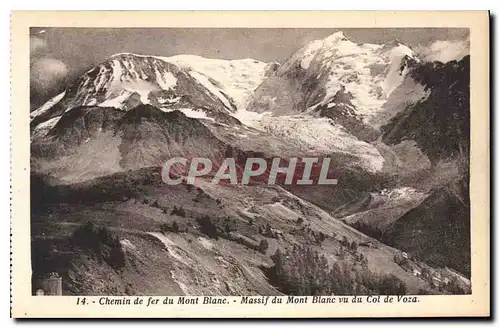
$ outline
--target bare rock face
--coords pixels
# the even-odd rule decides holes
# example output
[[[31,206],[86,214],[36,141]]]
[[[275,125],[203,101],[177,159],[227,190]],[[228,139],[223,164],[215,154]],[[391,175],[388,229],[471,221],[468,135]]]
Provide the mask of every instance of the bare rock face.
[[[107,107],[78,107],[64,114],[59,121],[45,136],[34,141],[31,146],[33,156],[40,165],[35,168],[43,172],[49,172],[59,169],[54,175],[69,181],[81,181],[86,178],[91,178],[130,169],[154,166],[160,168],[167,159],[174,157],[205,157],[212,158],[219,157],[224,153],[226,145],[215,137],[207,127],[198,120],[187,116],[180,111],[164,112],[150,105],[141,105],[126,112]]]
[[[441,63],[430,63],[416,66],[411,73],[414,79],[424,85],[429,94],[426,99],[408,107],[402,111],[383,127],[383,141],[389,144],[396,144],[404,140],[415,140],[424,153],[434,162],[444,159],[460,157],[464,159],[468,156],[469,144],[470,91],[470,57],[466,56],[461,61],[452,61],[445,64]]]

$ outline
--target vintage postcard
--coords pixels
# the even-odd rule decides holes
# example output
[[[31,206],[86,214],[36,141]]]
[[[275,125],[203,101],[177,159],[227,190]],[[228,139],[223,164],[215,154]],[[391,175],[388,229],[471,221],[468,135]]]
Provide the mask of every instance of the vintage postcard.
[[[50,317],[221,318],[488,317],[490,313],[489,56],[489,12],[96,12],[12,12],[11,51],[12,111],[12,260],[12,316],[18,318]]]

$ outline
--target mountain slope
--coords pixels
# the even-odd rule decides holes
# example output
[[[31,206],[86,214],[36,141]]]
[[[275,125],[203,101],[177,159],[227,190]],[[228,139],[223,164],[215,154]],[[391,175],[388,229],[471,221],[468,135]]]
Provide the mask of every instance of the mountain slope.
[[[188,117],[179,111],[165,112],[149,105],[141,105],[126,112],[106,107],[79,107],[65,113],[45,137],[34,140],[31,145],[32,159],[32,169],[36,171],[50,173],[64,180],[71,181],[79,181],[125,170],[152,166],[161,167],[166,160],[172,157],[206,157],[210,158],[222,157],[227,145],[215,138],[208,128],[198,119]]]
[[[277,117],[268,115],[263,115],[258,124],[260,128],[275,137],[280,137],[297,146],[297,148],[307,150],[312,153],[325,154],[330,154],[334,156],[350,158],[350,160],[345,162],[346,166],[356,166],[361,168],[370,172],[376,172],[381,170],[384,163],[384,159],[376,148],[371,144],[357,138],[348,130],[341,125],[326,117],[321,118],[317,118],[302,114],[303,115],[290,115]]]
[[[141,104],[150,104],[166,111],[178,109],[191,116],[209,117],[223,121],[230,121],[230,114],[246,103],[246,99],[253,90],[264,78],[269,67],[264,63],[250,59],[229,61],[209,59],[200,57],[183,55],[171,57],[146,56],[131,54],[117,54],[86,72],[62,93],[51,99],[45,104],[30,114],[33,128],[42,123],[61,116],[64,112],[83,106],[111,107],[127,110]]]
[[[404,214],[382,237],[388,244],[403,250],[410,252],[420,259],[437,266],[448,266],[470,277],[470,210],[468,181],[464,179],[453,184],[440,188],[427,197],[420,205]]]
[[[245,109],[249,98],[253,92],[273,69],[273,64],[269,64],[252,59],[231,60],[208,59],[203,57],[191,55],[178,55],[170,57],[163,57],[164,60],[173,63],[182,68],[198,72],[205,75],[214,81],[216,86],[220,87],[224,94],[232,98],[237,109]]]
[[[141,169],[71,185],[49,187],[43,184],[34,184],[35,190],[51,190],[47,202],[59,204],[38,211],[32,226],[34,240],[35,276],[44,272],[59,271],[67,283],[64,293],[102,295],[110,292],[116,295],[148,293],[158,295],[281,295],[280,291],[266,275],[273,266],[272,256],[279,247],[282,251],[304,247],[325,256],[328,266],[340,266],[346,270],[345,277],[331,275],[343,283],[363,274],[366,284],[386,275],[393,275],[405,284],[407,293],[415,294],[422,290],[436,293],[422,277],[415,277],[392,260],[400,251],[380,243],[333,218],[324,211],[277,186],[257,185],[250,186],[216,185],[200,178],[198,186],[183,185],[169,186],[162,183],[159,172],[153,169]],[[90,220],[96,228],[106,227],[119,238],[124,255],[124,265],[116,270],[71,244],[73,231]],[[46,249],[58,250],[52,253],[53,262],[43,264]],[[309,268],[311,259],[304,257],[298,269]],[[268,249],[258,249],[262,240],[267,240]],[[426,267],[424,263],[411,262],[416,266]],[[359,245],[354,249],[351,244]],[[178,228],[173,228],[174,221]]]
[[[347,39],[341,31],[321,40],[313,41],[298,51],[290,58],[271,76],[259,86],[249,104],[249,110],[259,112],[270,111],[277,115],[306,111],[314,114],[334,118],[341,124],[357,125],[362,134],[369,134],[370,128],[380,126],[377,115],[393,91],[402,84],[408,72],[409,65],[420,61],[411,49],[397,42],[389,45],[363,44],[359,45]]]
[[[459,156],[468,157],[469,144],[470,98],[470,57],[466,56],[461,61],[452,61],[445,64],[439,63],[428,63],[424,65],[419,65],[412,70],[412,76],[429,90],[428,97],[408,107],[397,115],[386,125],[382,128],[383,134],[382,140],[388,144],[396,144],[404,140],[415,140],[424,153],[434,162],[440,159],[448,159]]]

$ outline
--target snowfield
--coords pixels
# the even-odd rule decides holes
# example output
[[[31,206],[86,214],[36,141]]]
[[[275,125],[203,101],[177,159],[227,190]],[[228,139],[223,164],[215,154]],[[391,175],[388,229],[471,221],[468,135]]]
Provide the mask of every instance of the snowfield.
[[[44,113],[51,108],[61,100],[65,95],[65,91],[55,96],[49,100],[43,105],[36,110],[32,111],[30,114],[30,119],[32,120],[36,117],[43,114]]]
[[[268,64],[263,62],[252,59],[230,60],[210,59],[198,56],[190,55],[178,55],[170,57],[161,57],[167,61],[173,63],[180,67],[200,73],[218,82],[220,89],[234,100],[238,109],[244,109],[247,103],[248,99],[256,88],[261,84],[265,77],[266,69]]]
[[[412,50],[401,44],[389,49],[383,45],[367,44],[359,45],[345,38],[342,32],[338,32],[320,41],[313,41],[296,56],[301,56],[302,67],[309,68],[311,61],[316,62],[316,70],[319,65],[319,75],[327,74],[325,89],[325,96],[319,105],[325,105],[345,86],[345,92],[351,93],[353,97],[352,102],[356,112],[366,123],[370,124],[373,117],[381,110],[391,93],[395,89],[402,83],[407,72],[406,66],[400,71],[402,59],[406,56],[413,59],[418,60]],[[305,60],[308,65],[303,65]]]
[[[60,120],[61,116],[57,116],[55,117],[50,119],[37,125],[33,132],[32,137],[33,138],[31,139],[45,136],[57,123]]]
[[[342,153],[354,156],[359,159],[359,164],[367,170],[371,172],[376,172],[381,170],[384,163],[384,159],[377,149],[372,145],[366,142],[360,140],[348,132],[341,126],[326,118],[315,118],[307,115],[279,116],[262,115],[259,121],[254,121],[254,127],[257,127],[257,122],[260,129],[272,135],[283,139],[293,144],[302,149],[314,152],[325,154]]]
[[[301,48],[282,65],[274,76],[263,82],[249,103],[251,111],[263,112],[271,110],[276,113],[289,114],[293,112],[311,113],[324,106],[332,109],[334,103],[348,107],[352,110],[352,114],[367,124],[377,128],[376,120],[390,96],[403,82],[409,71],[407,63],[421,61],[410,48],[398,42],[391,44],[358,44],[347,39],[342,32],[337,32],[321,40],[316,40]],[[338,104],[339,98],[342,98],[342,104]]]
[[[182,112],[182,113],[188,117],[192,118],[203,119],[207,119],[211,121],[216,121],[212,118],[208,117],[204,111],[192,109],[193,108],[182,108],[172,109],[160,108],[162,111],[167,112],[171,112],[177,110]]]
[[[230,108],[227,97],[228,96],[235,102],[238,109],[244,109],[249,98],[264,79],[268,63],[261,62],[250,58],[237,60],[226,60],[205,58],[200,56],[183,54],[170,57],[156,56],[150,56],[134,54],[129,54],[139,57],[153,57],[173,64],[178,67],[189,71],[190,75],[194,77],[222,101],[226,106]],[[122,55],[122,53],[111,56],[117,56]],[[217,83],[211,82],[208,78],[209,78]]]
[[[149,96],[152,91],[165,90],[175,90],[177,86],[177,77],[157,64],[143,67],[131,61],[118,58],[125,55],[137,58],[147,58],[169,63],[188,73],[192,77],[225,106],[229,112],[235,111],[234,104],[237,110],[244,110],[248,99],[264,79],[268,64],[263,62],[251,59],[231,60],[210,59],[191,55],[179,55],[171,57],[151,56],[126,53],[114,54],[106,64],[101,64],[85,73],[87,76],[79,83],[76,95],[65,104],[67,111],[80,106],[91,106],[123,108],[131,95],[135,93],[139,94],[141,103],[150,104]],[[63,92],[48,101],[35,111],[31,112],[30,117],[32,119],[48,111],[55,105],[65,98],[67,92]],[[104,93],[103,100],[100,95]]]
[[[170,57],[152,56],[124,53],[111,56],[109,61],[89,71],[78,87],[78,95],[65,103],[67,111],[81,105],[106,107],[127,108],[130,97],[134,94],[140,103],[151,104],[151,92],[168,91],[156,97],[161,110],[167,112],[174,110],[170,105],[179,102],[184,91],[177,94],[178,79],[165,64],[173,65],[182,72],[177,74],[188,74],[198,82],[211,97],[218,100],[230,114],[246,125],[287,141],[303,150],[326,154],[341,153],[353,156],[358,159],[359,165],[371,172],[381,171],[385,160],[374,146],[355,137],[340,125],[327,118],[318,118],[307,114],[280,116],[272,116],[270,112],[257,113],[246,108],[250,98],[265,79],[269,64],[251,59],[230,60],[210,59],[192,55],[178,55]],[[298,51],[277,70],[282,73],[298,65],[309,74],[322,82],[323,98],[312,107],[303,109],[303,113],[312,113],[319,104],[331,109],[337,104],[332,100],[340,90],[353,96],[345,106],[354,111],[356,115],[368,124],[380,117],[391,94],[404,82],[407,69],[401,62],[406,58],[419,60],[410,48],[398,43],[394,45],[357,44],[347,39],[341,31],[321,40],[315,40]],[[201,107],[177,106],[187,117],[213,120]],[[67,96],[64,92],[50,100],[37,110],[31,113],[32,118],[44,113]],[[57,117],[40,124],[36,130],[36,134],[44,134],[58,121]],[[272,94],[268,96],[271,102],[279,101],[278,95]],[[247,134],[240,134],[239,138],[248,138]],[[104,92],[106,97],[97,97]],[[176,95],[170,97],[170,91]]]
[[[415,199],[420,199],[422,200],[429,195],[426,193],[411,187],[397,187],[399,188],[388,189],[384,189],[378,192],[372,192],[371,195],[374,203],[384,200],[384,202],[390,201],[396,203],[411,201]]]

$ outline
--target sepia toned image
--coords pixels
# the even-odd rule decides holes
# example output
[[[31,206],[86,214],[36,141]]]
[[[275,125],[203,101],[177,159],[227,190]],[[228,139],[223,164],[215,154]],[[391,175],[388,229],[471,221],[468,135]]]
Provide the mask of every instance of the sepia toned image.
[[[72,306],[131,306],[135,296],[144,296],[148,307],[156,304],[153,297],[167,305],[248,306],[277,304],[323,306],[346,302],[384,303],[391,294],[398,303],[422,304],[428,295],[450,298],[483,295],[489,263],[474,261],[473,255],[489,259],[489,250],[473,245],[480,240],[488,243],[489,230],[474,230],[474,224],[488,225],[489,197],[473,203],[477,182],[488,183],[473,170],[488,174],[488,148],[474,152],[473,124],[488,127],[486,96],[474,103],[472,78],[474,74],[473,53],[473,27],[451,25],[434,27],[342,25],[273,27],[215,26],[72,26],[43,20],[26,28],[29,60],[23,62],[23,72],[29,73],[29,92],[24,92],[25,116],[19,119],[30,139],[23,140],[25,197],[31,201],[23,211],[25,254],[24,295],[34,302],[57,299],[48,296],[72,296]],[[478,147],[489,147],[487,138]],[[20,220],[13,211],[12,221]]]

